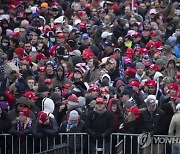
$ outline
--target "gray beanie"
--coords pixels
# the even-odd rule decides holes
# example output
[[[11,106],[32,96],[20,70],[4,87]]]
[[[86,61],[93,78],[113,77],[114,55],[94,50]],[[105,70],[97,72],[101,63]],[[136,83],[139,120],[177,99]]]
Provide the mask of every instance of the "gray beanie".
[[[144,69],[145,68],[144,64],[140,63],[142,62],[137,62],[136,64],[136,68],[143,68]]]
[[[79,119],[79,115],[77,111],[76,110],[72,110],[69,115],[69,120],[78,120]]]

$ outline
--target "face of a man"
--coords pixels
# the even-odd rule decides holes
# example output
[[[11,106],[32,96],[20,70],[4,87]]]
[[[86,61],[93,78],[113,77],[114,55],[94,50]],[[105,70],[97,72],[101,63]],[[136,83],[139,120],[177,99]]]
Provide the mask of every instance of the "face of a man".
[[[142,68],[137,68],[136,70],[137,74],[141,76],[143,73],[144,69]]]
[[[150,86],[148,87],[149,91],[149,95],[150,94],[154,95],[156,91],[156,87],[152,86]]]
[[[53,67],[50,65],[49,64],[46,68],[47,74],[52,74],[53,72]]]
[[[89,59],[88,64],[89,69],[90,68],[94,67],[93,63],[93,59]]]
[[[153,105],[151,105],[147,106],[147,109],[151,112],[155,111],[157,107],[157,105],[155,104]]]
[[[101,111],[102,110],[105,108],[105,104],[101,103],[96,103],[95,108],[96,106],[97,110]]]
[[[30,89],[33,89],[34,84],[35,86],[35,81],[33,80],[28,80],[27,83]]]

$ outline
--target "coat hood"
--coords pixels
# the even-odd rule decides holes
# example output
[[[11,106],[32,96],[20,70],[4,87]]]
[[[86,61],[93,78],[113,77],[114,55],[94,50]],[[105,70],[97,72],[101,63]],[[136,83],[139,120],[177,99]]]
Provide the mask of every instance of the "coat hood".
[[[55,106],[53,100],[49,98],[44,98],[42,101],[42,111],[44,111],[48,113],[53,113],[54,111]]]

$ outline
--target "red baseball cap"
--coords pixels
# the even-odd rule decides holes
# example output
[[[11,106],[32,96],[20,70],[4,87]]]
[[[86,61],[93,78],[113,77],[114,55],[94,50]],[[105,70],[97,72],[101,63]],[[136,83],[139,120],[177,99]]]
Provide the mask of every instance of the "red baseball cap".
[[[21,108],[19,112],[19,114],[23,114],[24,116],[29,117],[30,116],[29,112],[29,108]]]
[[[156,54],[161,54],[161,51],[159,50],[155,50],[153,54],[155,55]]]
[[[133,37],[138,38],[136,37],[141,37],[141,33],[139,32],[135,32],[137,33],[133,34]]]
[[[60,33],[56,36],[60,38],[66,39],[66,35],[64,33]]]
[[[88,59],[95,56],[93,52],[88,48],[86,49],[84,49],[81,55],[83,58],[84,59]]]
[[[46,67],[39,67],[38,71],[41,72],[46,72]]]
[[[52,84],[53,83],[52,79],[45,79],[44,82],[46,84]]]
[[[24,96],[27,98],[31,98],[35,100],[39,99],[38,98],[33,91],[28,91],[26,92],[25,92]]]
[[[78,102],[78,97],[74,94],[70,95],[67,99],[67,101]]]
[[[24,59],[23,60],[27,61],[29,64],[32,64],[32,60],[31,57],[27,56],[26,56],[22,58]]]
[[[145,85],[150,86],[156,87],[156,81],[152,80],[147,80],[145,83]]]
[[[177,91],[178,91],[179,87],[180,86],[176,83],[173,83],[171,84],[169,89],[173,89]]]
[[[104,99],[99,97],[100,98],[96,98],[96,104],[100,103],[103,104],[105,103]]]
[[[83,17],[81,16],[86,15],[86,12],[85,11],[79,11],[78,13],[80,18],[81,17]]]
[[[151,30],[150,32],[150,36],[156,36],[157,34],[158,33],[154,30]]]
[[[136,70],[132,68],[127,68],[124,73],[124,74],[129,75],[135,75],[136,74]]]
[[[39,53],[36,55],[36,59],[39,60],[46,59],[47,58],[43,53]]]
[[[156,64],[152,64],[151,66],[150,64],[150,69],[152,69],[156,71],[159,71],[160,69],[158,65]]]
[[[153,47],[155,47],[155,46],[154,42],[150,41],[146,44],[146,47],[148,50]]]
[[[37,119],[38,119],[40,123],[42,123],[46,122],[47,118],[48,120],[48,115],[44,112],[43,111],[39,111],[37,114]]]
[[[137,106],[133,106],[129,109],[130,108],[126,108],[126,111],[129,112],[133,113],[137,119],[138,117],[139,119],[140,114],[140,111]]]
[[[140,83],[138,81],[134,80],[129,83],[131,86],[136,86],[134,87],[140,88]]]
[[[126,56],[130,58],[132,58],[134,51],[132,48],[127,48],[126,51]]]
[[[142,54],[147,54],[149,51],[145,48],[140,48],[139,51],[140,56]]]

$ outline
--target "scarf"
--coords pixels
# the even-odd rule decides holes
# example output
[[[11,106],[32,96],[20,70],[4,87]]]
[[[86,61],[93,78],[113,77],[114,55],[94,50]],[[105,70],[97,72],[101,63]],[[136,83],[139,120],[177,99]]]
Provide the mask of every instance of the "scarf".
[[[66,128],[66,132],[69,132],[72,128],[77,127],[78,123],[78,119],[77,121],[72,123],[71,120],[68,120],[67,127]]]
[[[28,117],[25,123],[23,123],[19,121],[17,123],[17,129],[18,131],[22,131],[31,127],[32,125],[32,120],[29,118]]]

